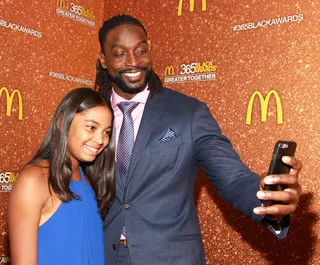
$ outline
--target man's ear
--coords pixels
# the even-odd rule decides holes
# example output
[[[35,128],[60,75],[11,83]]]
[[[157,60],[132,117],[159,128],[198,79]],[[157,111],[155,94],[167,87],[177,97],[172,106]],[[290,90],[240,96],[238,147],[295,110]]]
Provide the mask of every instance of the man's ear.
[[[102,68],[107,69],[106,60],[104,55],[101,51],[98,55],[98,58],[102,67]]]

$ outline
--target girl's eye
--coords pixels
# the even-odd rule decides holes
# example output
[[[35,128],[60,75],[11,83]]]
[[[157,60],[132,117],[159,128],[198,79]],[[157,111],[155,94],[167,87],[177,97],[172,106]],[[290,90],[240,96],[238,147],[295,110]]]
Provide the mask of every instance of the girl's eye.
[[[94,130],[95,128],[95,126],[88,126],[86,127],[90,130]]]

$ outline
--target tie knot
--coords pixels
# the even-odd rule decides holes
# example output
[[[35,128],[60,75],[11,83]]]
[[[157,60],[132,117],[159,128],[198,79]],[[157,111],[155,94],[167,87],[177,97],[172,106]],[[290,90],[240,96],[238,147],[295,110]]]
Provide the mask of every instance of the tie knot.
[[[123,114],[127,114],[132,112],[134,109],[139,103],[134,101],[124,101],[122,102],[121,102],[117,104],[119,108],[123,113]]]

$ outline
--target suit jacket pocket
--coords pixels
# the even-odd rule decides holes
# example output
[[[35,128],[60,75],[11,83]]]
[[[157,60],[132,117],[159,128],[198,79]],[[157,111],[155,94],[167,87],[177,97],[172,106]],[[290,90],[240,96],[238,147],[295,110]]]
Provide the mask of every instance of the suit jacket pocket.
[[[197,234],[199,233],[195,234],[189,234],[176,236],[168,238],[169,243],[170,242],[174,242],[189,241],[200,239],[202,240],[201,234]]]
[[[157,152],[162,150],[167,149],[172,147],[181,145],[182,140],[181,135],[170,140],[155,144],[150,146],[151,153]]]

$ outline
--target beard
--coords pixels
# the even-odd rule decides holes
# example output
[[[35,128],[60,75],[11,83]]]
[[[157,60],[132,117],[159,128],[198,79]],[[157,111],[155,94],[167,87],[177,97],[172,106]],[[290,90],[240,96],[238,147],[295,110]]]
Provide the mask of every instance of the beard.
[[[122,76],[122,73],[129,72],[133,70],[132,68],[121,70],[118,71],[116,76],[112,77],[109,75],[110,80],[115,84],[124,92],[130,94],[136,94],[142,91],[146,86],[150,80],[152,74],[152,70],[151,70],[146,67],[137,67],[139,68],[135,68],[135,70],[138,69],[144,72],[145,78],[145,79],[141,85],[137,87],[132,87],[128,85],[127,84],[124,80]]]

